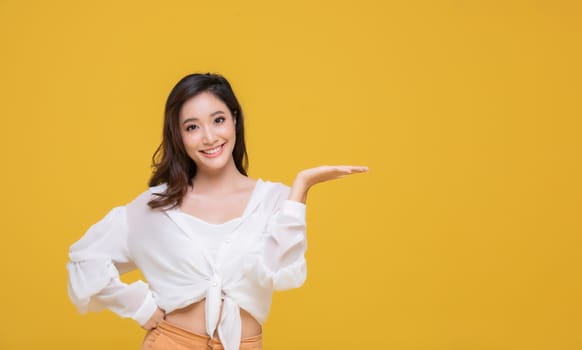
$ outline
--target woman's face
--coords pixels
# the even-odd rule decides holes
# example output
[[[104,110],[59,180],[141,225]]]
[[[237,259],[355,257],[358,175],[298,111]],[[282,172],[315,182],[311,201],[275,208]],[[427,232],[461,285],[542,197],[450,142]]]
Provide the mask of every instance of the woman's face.
[[[202,92],[187,100],[181,108],[179,121],[181,134],[185,149],[190,158],[196,163],[198,171],[209,172],[214,172],[221,170],[230,165],[234,166],[232,154],[236,140],[234,120],[230,111],[224,102],[209,92]]]

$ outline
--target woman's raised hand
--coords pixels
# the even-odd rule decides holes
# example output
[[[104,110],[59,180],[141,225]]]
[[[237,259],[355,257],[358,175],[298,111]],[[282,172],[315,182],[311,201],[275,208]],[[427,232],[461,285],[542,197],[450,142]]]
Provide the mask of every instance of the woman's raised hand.
[[[345,165],[331,166],[326,165],[303,170],[297,176],[293,184],[289,198],[291,200],[297,201],[305,203],[308,190],[314,185],[323,182],[344,177],[351,174],[366,172],[369,170],[367,166],[349,166]]]

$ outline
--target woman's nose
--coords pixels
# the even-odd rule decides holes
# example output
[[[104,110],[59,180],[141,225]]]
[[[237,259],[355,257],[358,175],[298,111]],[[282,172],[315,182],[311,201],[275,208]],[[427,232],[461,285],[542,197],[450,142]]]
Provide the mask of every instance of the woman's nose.
[[[203,142],[205,144],[209,144],[209,145],[213,144],[216,140],[216,136],[212,130],[210,129],[212,128],[206,128],[204,129]]]

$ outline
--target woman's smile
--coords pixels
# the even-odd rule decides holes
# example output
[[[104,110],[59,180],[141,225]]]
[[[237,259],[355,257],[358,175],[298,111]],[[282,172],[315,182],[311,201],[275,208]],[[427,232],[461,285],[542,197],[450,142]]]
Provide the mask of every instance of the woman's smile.
[[[225,143],[222,144],[216,147],[209,149],[200,151],[203,155],[209,158],[219,157],[218,156],[223,153]]]

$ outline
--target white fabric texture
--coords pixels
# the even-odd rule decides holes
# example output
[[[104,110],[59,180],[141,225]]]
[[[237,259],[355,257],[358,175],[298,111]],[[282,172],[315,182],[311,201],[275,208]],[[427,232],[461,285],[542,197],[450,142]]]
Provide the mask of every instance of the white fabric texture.
[[[71,246],[67,266],[69,274],[68,286],[69,296],[81,313],[109,308],[120,316],[133,318],[141,325],[145,324],[158,306],[168,313],[206,298],[206,332],[212,336],[218,323],[218,333],[226,350],[238,350],[241,336],[240,308],[246,310],[262,325],[265,321],[271,306],[273,291],[299,287],[304,283],[306,276],[305,252],[307,247],[306,237],[305,204],[288,200],[289,186],[259,179],[242,216],[223,224],[210,224],[175,209],[151,210],[147,204],[154,194],[165,191],[165,184],[150,188],[127,205],[114,208],[100,221],[92,226],[81,239]],[[118,275],[139,268],[149,284],[141,281],[125,285]],[[214,233],[221,243],[213,242],[211,250],[205,248],[209,246],[208,235]],[[224,301],[222,316],[219,321],[221,301]]]

